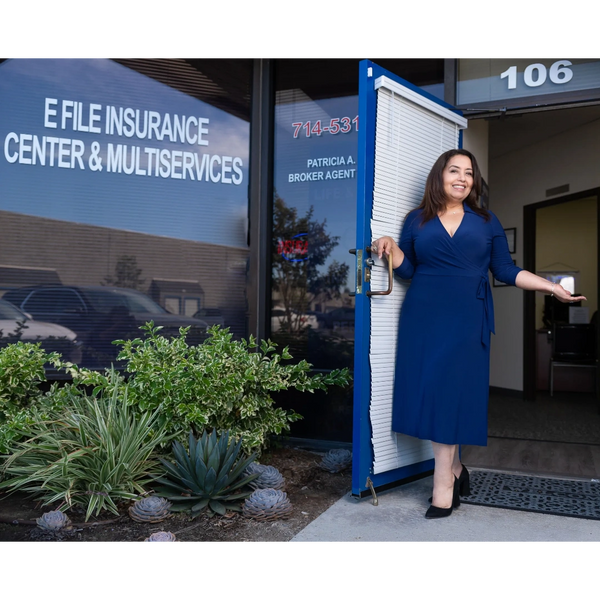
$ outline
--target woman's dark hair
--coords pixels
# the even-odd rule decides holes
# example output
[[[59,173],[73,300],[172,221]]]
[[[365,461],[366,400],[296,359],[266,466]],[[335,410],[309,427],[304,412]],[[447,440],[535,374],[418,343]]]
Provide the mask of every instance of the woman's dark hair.
[[[422,209],[422,224],[436,217],[438,213],[445,210],[447,200],[443,184],[443,172],[446,166],[452,157],[459,155],[468,157],[471,161],[473,173],[473,186],[469,195],[464,201],[474,212],[484,217],[487,222],[490,218],[488,211],[479,207],[478,201],[482,188],[482,181],[481,174],[476,159],[469,151],[461,149],[452,149],[442,154],[435,162],[427,178],[424,195],[418,209]]]

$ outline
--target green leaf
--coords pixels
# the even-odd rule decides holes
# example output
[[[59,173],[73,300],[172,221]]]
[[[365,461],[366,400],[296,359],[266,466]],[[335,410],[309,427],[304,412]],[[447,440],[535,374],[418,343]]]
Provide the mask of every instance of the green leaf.
[[[225,515],[226,511],[226,507],[220,502],[217,500],[213,499],[209,501],[209,505],[211,509],[212,510],[217,514],[221,515],[221,516]]]
[[[248,489],[248,490],[234,494],[229,493],[227,497],[228,499],[229,500],[233,500],[244,499],[250,496],[254,490],[250,489]]]
[[[216,472],[219,468],[221,456],[219,444],[215,444],[212,449],[209,455],[207,463],[207,468],[212,470]]]
[[[201,458],[197,457],[195,465],[195,469],[194,473],[196,481],[199,483],[205,480],[207,471],[207,467]]]
[[[192,462],[196,456],[197,452],[197,442],[192,430],[190,430],[188,438],[189,455]]]
[[[155,482],[163,484],[167,490],[168,489],[172,494],[174,491],[178,491],[182,493],[190,493],[190,489],[180,485],[168,479],[160,477],[154,479],[153,483]]]
[[[226,486],[227,488],[230,478],[229,473],[225,471],[221,476],[217,478],[215,483],[213,493],[217,494],[221,492]]]
[[[242,508],[241,503],[237,503],[227,502],[228,503],[224,503],[225,508],[230,511],[238,512],[242,512]]]
[[[204,498],[199,502],[191,506],[191,510],[195,512],[198,512],[203,510],[209,503],[210,498]]]
[[[173,442],[173,453],[175,456],[177,463],[177,467],[181,474],[192,478],[194,470],[189,457],[187,453],[183,447],[179,442]]]
[[[181,471],[174,465],[161,457],[159,460],[167,472],[170,476],[177,480],[181,477]]]
[[[188,511],[192,509],[192,504],[188,502],[187,504],[174,504],[170,507],[170,511],[173,512],[184,512]]]
[[[236,479],[235,481],[231,483],[229,489],[233,491],[247,485],[252,481],[258,477],[258,474],[253,474],[246,477],[240,479]]]
[[[208,469],[204,482],[204,486],[203,488],[205,493],[209,495],[213,493],[216,480],[216,472],[212,467]]]

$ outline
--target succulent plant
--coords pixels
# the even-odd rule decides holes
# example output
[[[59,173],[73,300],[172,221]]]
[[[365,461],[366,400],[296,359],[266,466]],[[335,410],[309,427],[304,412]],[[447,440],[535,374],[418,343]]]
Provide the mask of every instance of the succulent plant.
[[[156,532],[152,534],[143,541],[147,542],[172,542],[177,541],[176,537],[173,533],[169,532],[162,531],[160,532]]]
[[[139,522],[143,522],[154,523],[162,521],[166,519],[170,513],[171,503],[165,499],[157,496],[149,496],[136,501],[129,509],[129,514],[132,519]]]
[[[257,473],[259,477],[248,484],[254,489],[264,489],[269,488],[279,490],[283,490],[285,487],[285,480],[277,468],[273,467],[274,466],[263,465],[253,462],[248,467],[245,472],[248,475]]]
[[[243,516],[262,521],[274,520],[287,517],[291,512],[293,507],[288,498],[286,493],[280,490],[270,488],[264,489],[257,489],[245,500],[243,508]]]
[[[37,526],[44,531],[55,532],[71,529],[72,524],[69,518],[60,510],[56,510],[45,513],[39,518],[36,519]]]
[[[258,477],[258,473],[247,475],[245,471],[249,464],[256,458],[256,453],[248,457],[240,453],[242,442],[241,438],[237,443],[230,442],[229,432],[224,432],[219,436],[214,429],[209,436],[205,430],[200,439],[196,439],[191,431],[189,435],[189,454],[177,440],[173,444],[173,452],[176,460],[174,464],[164,459],[160,459],[167,472],[165,477],[159,477],[155,481],[162,485],[156,487],[155,493],[173,503],[171,511],[191,511],[192,519],[206,509],[210,517],[216,514],[224,515],[227,510],[241,511],[240,501],[248,497],[252,491],[248,484]]]
[[[349,450],[343,449],[333,449],[325,454],[319,466],[324,470],[333,473],[337,473],[342,471],[352,464],[352,454]]]

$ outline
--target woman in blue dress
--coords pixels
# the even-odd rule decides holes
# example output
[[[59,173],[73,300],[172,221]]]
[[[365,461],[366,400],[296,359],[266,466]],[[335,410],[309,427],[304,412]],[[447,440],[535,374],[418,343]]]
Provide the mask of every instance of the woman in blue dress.
[[[553,295],[563,303],[584,300],[583,296],[575,297],[562,287],[516,266],[511,258],[503,227],[493,213],[478,206],[478,199],[481,194],[481,176],[475,157],[467,150],[450,150],[439,157],[429,174],[421,204],[405,220],[399,244],[386,235],[372,243],[373,251],[391,261],[397,276],[411,282],[402,307],[399,328],[392,421],[392,431],[432,441],[434,459],[433,494],[426,518],[447,517],[460,503],[460,495],[469,495],[469,473],[459,459],[458,444],[487,445],[487,416],[489,389],[490,336],[494,331],[493,303],[487,270],[498,280],[525,290],[533,290]]]

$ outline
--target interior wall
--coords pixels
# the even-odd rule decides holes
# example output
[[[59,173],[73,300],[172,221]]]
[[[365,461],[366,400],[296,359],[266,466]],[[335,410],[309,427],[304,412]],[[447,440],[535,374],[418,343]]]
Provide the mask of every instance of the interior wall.
[[[597,197],[593,197],[575,200],[542,208],[536,211],[536,271],[557,263],[563,263],[580,272],[575,275],[576,287],[575,292],[586,296],[587,301],[582,302],[582,306],[588,307],[590,318],[597,309]],[[543,328],[544,295],[536,294],[536,328]]]
[[[522,266],[523,254],[523,206],[549,200],[545,190],[568,185],[568,195],[600,187],[600,119],[534,142],[496,157],[490,152],[489,168],[490,208],[496,215],[505,228],[515,227],[517,231],[516,253],[513,255],[518,265]],[[496,336],[492,335],[490,385],[515,390],[523,391],[523,330],[524,292],[514,287],[493,288],[495,312]],[[543,115],[551,125],[554,111],[549,111]],[[490,135],[490,146],[493,150],[494,138]]]

